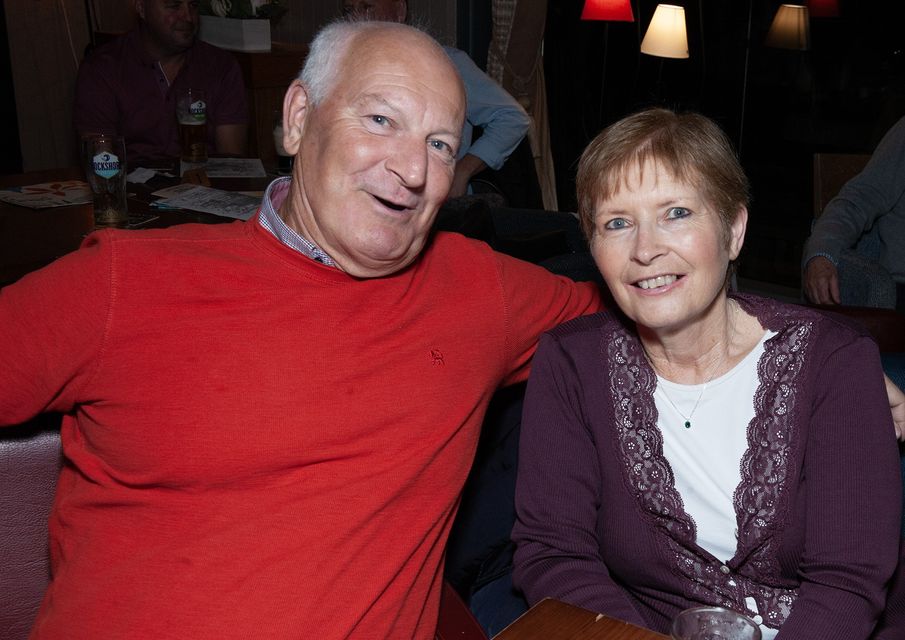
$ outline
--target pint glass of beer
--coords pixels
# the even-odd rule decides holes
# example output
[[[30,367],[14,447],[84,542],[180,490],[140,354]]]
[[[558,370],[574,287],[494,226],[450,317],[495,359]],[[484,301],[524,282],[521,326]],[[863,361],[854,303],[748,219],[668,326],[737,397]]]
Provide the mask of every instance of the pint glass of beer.
[[[93,203],[95,227],[125,227],[128,222],[126,184],[127,165],[124,140],[121,136],[109,135],[90,135],[82,138],[82,164],[93,195]]]
[[[181,159],[186,162],[197,163],[207,162],[206,100],[204,91],[196,89],[186,89],[178,96],[176,109],[181,147]]]

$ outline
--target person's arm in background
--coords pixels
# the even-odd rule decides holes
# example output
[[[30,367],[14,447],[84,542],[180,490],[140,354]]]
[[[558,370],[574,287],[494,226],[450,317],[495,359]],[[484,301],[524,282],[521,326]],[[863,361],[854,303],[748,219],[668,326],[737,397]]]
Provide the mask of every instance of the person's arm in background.
[[[470,153],[467,153],[456,161],[455,171],[453,181],[450,188],[450,197],[456,197],[464,195],[467,193],[469,183],[474,175],[481,172],[487,167],[486,163],[477,156]]]
[[[804,464],[801,474],[804,484],[806,514],[800,516],[806,524],[798,571],[801,581],[798,597],[776,640],[824,640],[828,639],[861,640],[868,638],[886,603],[887,584],[897,564],[900,539],[902,492],[898,450],[889,430],[890,419],[876,344],[866,337],[856,337],[833,349],[818,366],[819,372],[814,381],[815,393],[806,433]]]
[[[803,288],[809,300],[819,304],[836,304],[840,303],[837,264],[843,250],[853,247],[877,219],[890,211],[905,194],[905,117],[896,123],[882,139],[863,171],[844,185],[837,196],[831,200],[815,223],[804,249],[803,260],[805,265]]]
[[[899,441],[905,441],[905,395],[888,376],[884,373],[884,381],[894,425],[896,436]]]
[[[465,195],[468,183],[473,176],[487,167],[497,170],[502,166],[527,133],[530,121],[526,112],[510,94],[481,70],[466,53],[457,49],[445,48],[458,70],[466,88],[467,100],[466,118],[471,125],[483,128],[482,135],[466,149],[460,151],[450,192],[451,197]]]

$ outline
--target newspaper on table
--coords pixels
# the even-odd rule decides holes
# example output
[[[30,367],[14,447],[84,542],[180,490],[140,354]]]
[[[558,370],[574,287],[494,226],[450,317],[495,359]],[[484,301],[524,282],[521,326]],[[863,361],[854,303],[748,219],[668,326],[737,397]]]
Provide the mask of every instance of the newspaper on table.
[[[260,159],[256,158],[210,158],[204,163],[193,163],[180,161],[180,176],[184,175],[186,171],[194,169],[203,169],[208,178],[264,178],[267,174]]]
[[[157,208],[182,209],[203,212],[236,219],[247,220],[253,216],[260,204],[261,198],[257,196],[251,196],[246,194],[186,183],[156,191],[152,195],[163,198],[154,202],[151,206]]]
[[[9,203],[34,209],[48,208],[90,203],[94,200],[88,184],[80,180],[62,180],[30,185],[0,189],[0,200]]]

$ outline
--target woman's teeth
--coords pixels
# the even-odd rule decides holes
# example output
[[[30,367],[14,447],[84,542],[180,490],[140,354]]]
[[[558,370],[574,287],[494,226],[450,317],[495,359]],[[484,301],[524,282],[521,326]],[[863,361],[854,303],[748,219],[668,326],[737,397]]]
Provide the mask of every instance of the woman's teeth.
[[[651,289],[665,286],[674,282],[678,279],[676,275],[665,275],[663,276],[657,276],[657,277],[639,281],[636,285],[643,289]]]

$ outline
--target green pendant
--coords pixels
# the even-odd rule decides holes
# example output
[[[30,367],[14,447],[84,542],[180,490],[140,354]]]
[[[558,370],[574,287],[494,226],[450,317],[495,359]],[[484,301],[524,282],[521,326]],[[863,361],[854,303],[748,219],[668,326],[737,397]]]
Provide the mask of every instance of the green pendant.
[[[689,429],[691,428],[691,424],[690,420],[686,420],[684,423],[684,427],[687,429]]]

